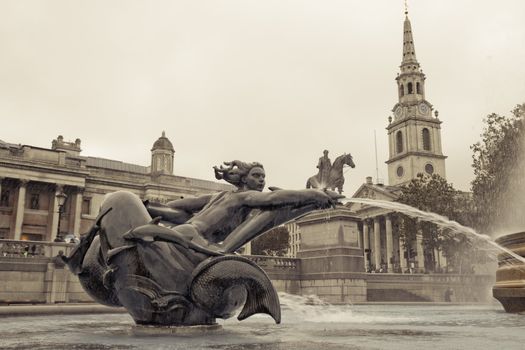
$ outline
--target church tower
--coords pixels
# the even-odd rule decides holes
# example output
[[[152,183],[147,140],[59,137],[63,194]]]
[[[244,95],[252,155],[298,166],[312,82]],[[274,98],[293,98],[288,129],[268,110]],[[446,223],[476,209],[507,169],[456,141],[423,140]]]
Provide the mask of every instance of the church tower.
[[[433,107],[425,98],[425,77],[416,58],[413,36],[410,21],[406,10],[405,15],[403,38],[403,53],[400,71],[396,78],[398,90],[398,101],[393,108],[394,118],[389,117],[389,123],[387,127],[389,142],[389,158],[386,162],[388,166],[389,185],[393,186],[405,184],[417,177],[417,173],[438,174],[445,179],[445,157],[442,153],[441,140],[441,122],[438,118],[438,111],[433,111]]]

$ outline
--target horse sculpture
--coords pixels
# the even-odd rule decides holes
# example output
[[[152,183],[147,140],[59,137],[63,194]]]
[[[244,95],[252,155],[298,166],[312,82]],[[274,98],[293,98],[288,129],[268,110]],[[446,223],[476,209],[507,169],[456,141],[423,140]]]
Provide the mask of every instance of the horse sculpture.
[[[328,188],[335,191],[336,187],[339,194],[343,193],[343,186],[345,180],[343,174],[343,166],[348,164],[351,168],[355,167],[351,154],[347,154],[345,153],[335,159],[330,169],[329,173],[328,180],[322,183],[319,181],[320,175],[319,173],[311,177],[307,180],[306,187],[307,189],[312,188]]]

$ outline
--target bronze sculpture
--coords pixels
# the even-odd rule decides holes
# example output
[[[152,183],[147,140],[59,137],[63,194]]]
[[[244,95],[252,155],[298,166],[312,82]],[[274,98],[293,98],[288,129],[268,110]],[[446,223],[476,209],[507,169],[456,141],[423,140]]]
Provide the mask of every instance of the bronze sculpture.
[[[170,325],[194,325],[213,324],[216,318],[229,318],[238,308],[243,307],[237,319],[241,320],[257,313],[267,313],[280,323],[280,308],[277,293],[263,270],[253,262],[233,253],[249,241],[273,227],[313,210],[333,206],[341,196],[333,192],[310,189],[293,191],[278,189],[268,193],[262,193],[265,183],[265,173],[262,164],[234,161],[214,168],[216,177],[235,185],[238,189],[200,197],[176,200],[163,205],[154,203],[143,203],[136,195],[123,191],[113,193],[104,200],[96,223],[66,260],[70,270],[77,274],[84,289],[97,301],[105,305],[125,307],[137,324]]]
[[[319,158],[318,164],[317,167],[319,170],[317,177],[318,183],[324,183],[328,182],[330,173],[332,166],[330,158],[328,156],[329,151],[328,150],[324,150],[323,152],[323,156]]]
[[[324,156],[320,158],[318,163],[319,173],[311,177],[307,180],[306,187],[307,189],[312,188],[327,188],[333,191],[336,189],[340,195],[343,191],[344,180],[343,171],[344,165],[348,165],[353,169],[355,166],[351,154],[343,154],[335,159],[332,165],[330,165],[330,160],[328,157],[328,151],[324,150]]]

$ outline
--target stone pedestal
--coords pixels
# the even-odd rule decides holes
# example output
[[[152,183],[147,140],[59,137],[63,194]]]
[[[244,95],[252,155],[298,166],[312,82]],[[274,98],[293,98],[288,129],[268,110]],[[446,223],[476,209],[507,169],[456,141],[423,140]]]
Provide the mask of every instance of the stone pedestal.
[[[301,244],[297,255],[301,260],[301,295],[314,294],[331,303],[341,303],[362,302],[366,301],[365,262],[363,244],[359,234],[358,225],[359,220],[349,209],[341,209],[317,211],[302,218],[297,222],[301,233]]]
[[[297,256],[302,259],[302,274],[307,275],[311,273],[352,272],[364,272],[364,257],[362,243],[359,238],[358,223],[359,219],[353,215],[351,211],[344,209],[337,209],[335,210],[328,210],[318,211],[301,218],[297,223],[300,228],[301,236],[301,244]]]

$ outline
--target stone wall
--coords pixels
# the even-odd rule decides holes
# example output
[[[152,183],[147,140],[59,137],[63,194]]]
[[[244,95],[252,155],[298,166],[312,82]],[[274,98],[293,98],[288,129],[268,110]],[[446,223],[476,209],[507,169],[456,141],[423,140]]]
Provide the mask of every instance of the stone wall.
[[[0,303],[54,303],[77,302],[92,302],[91,298],[84,292],[76,276],[69,272],[67,268],[53,262],[53,258],[57,256],[61,250],[66,256],[72,248],[73,244],[59,243],[50,243],[8,240],[0,240]]]
[[[0,263],[0,300],[0,304],[29,303],[31,304],[44,303],[91,302],[91,298],[85,293],[79,283],[78,278],[65,268],[57,268],[51,259],[23,259],[33,261],[21,261],[21,258],[4,259]]]
[[[304,270],[304,263],[301,259],[263,256],[246,256],[264,269],[279,292],[302,295],[315,295],[330,303],[401,302],[419,301],[424,302],[492,302],[491,290],[496,278],[491,275],[414,274],[380,274],[330,271],[321,272]],[[0,240],[0,303],[46,303],[91,302],[91,298],[84,292],[76,276],[70,273],[68,269],[54,264],[53,259],[61,249],[66,255],[73,246],[69,244],[57,243],[27,242]],[[25,246],[37,243],[38,247],[34,253],[28,253]]]
[[[383,301],[402,302],[417,301],[426,302],[452,302],[465,303],[488,302],[492,301],[491,290],[495,282],[495,276],[489,275],[469,275],[447,274],[366,274],[367,292],[367,301]]]
[[[317,279],[309,279],[301,280],[301,284],[300,295],[316,295],[325,301],[334,304],[361,303],[366,301],[367,291],[366,280],[357,277],[355,278],[339,278]]]

